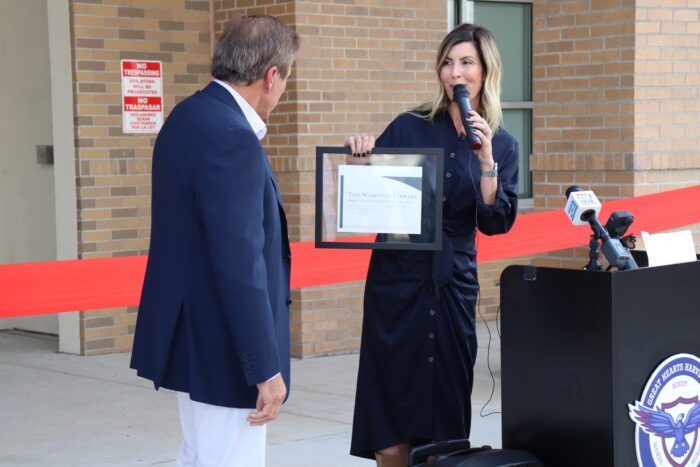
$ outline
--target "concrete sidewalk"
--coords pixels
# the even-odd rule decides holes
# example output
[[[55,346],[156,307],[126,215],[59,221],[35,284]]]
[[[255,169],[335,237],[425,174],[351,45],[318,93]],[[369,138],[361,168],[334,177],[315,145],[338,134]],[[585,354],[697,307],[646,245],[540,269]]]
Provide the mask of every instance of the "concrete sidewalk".
[[[0,338],[0,466],[172,466],[181,440],[175,393],[166,390],[154,391],[150,382],[137,377],[128,367],[129,354],[83,357],[56,353],[57,339],[51,337],[14,331],[2,331]],[[373,462],[348,456],[358,356],[346,355],[292,361],[292,393],[279,418],[268,427],[267,465],[291,467],[373,466]],[[483,417],[478,414],[500,411],[500,343],[496,331],[496,322],[488,322],[493,340],[490,347],[492,378],[486,364],[489,331],[483,323],[479,324],[479,352],[473,398],[472,444],[501,447],[500,414]],[[491,402],[485,406],[493,388],[495,392]]]

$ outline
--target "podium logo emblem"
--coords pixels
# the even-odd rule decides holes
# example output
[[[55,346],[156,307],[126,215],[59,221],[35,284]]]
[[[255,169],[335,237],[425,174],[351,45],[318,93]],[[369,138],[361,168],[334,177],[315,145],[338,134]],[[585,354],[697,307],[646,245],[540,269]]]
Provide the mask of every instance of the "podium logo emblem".
[[[640,400],[636,401],[634,405],[628,404],[630,418],[636,425],[635,432],[636,450],[639,467],[698,467],[700,463],[700,442],[699,438],[700,424],[700,358],[690,354],[676,354],[663,361],[654,371],[647,381]]]

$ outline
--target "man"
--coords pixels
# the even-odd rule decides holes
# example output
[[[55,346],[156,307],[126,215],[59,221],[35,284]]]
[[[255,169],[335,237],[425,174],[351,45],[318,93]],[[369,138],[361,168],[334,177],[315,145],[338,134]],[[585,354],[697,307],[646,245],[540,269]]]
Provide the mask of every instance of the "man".
[[[289,279],[291,258],[287,234],[286,219],[271,168],[259,140],[266,134],[265,122],[285,89],[290,70],[299,48],[299,36],[289,27],[271,16],[236,17],[226,28],[217,45],[211,66],[215,81],[174,107],[158,136],[153,153],[152,228],[149,256],[137,321],[131,365],[143,377],[152,380],[156,389],[163,387],[177,391],[184,440],[177,459],[177,466],[264,466],[266,423],[276,418],[289,388]]]

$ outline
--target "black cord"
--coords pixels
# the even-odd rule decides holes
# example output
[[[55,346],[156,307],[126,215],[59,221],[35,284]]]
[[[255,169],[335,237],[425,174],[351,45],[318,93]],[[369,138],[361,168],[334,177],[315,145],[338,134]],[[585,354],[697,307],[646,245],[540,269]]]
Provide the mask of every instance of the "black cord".
[[[488,332],[487,359],[487,366],[491,379],[492,385],[490,395],[488,399],[481,408],[479,413],[482,418],[492,415],[501,414],[500,410],[487,413],[484,413],[485,408],[492,400],[495,393],[495,388],[496,384],[494,374],[490,364],[490,351],[492,339],[492,336],[490,328],[485,318],[480,310],[480,302],[481,296],[479,287],[477,294],[477,299],[476,310],[484,323]],[[474,209],[474,216],[476,229],[475,234],[475,248],[477,255],[479,250],[479,244],[480,234],[478,222],[478,195],[476,185],[473,174],[471,163],[468,163],[470,178],[474,191],[475,200]],[[500,311],[500,303],[497,312],[497,321]],[[498,330],[498,334],[500,338],[500,330]]]
[[[495,389],[496,383],[494,374],[490,364],[490,351],[492,339],[492,336],[490,328],[488,324],[480,310],[480,293],[477,299],[477,311],[479,315],[484,323],[488,332],[487,359],[487,367],[489,371],[490,376],[492,385],[490,394],[488,399],[481,408],[479,413],[482,418],[484,418],[488,416],[503,413],[500,411],[494,411],[487,413],[483,413],[486,407],[493,399],[495,393]],[[497,318],[500,311],[500,303],[497,312]]]
[[[475,198],[474,209],[474,217],[476,229],[476,244],[475,247],[478,254],[478,235],[479,231],[478,218],[478,196],[476,184],[474,178],[470,161],[466,164],[468,165],[470,177],[470,180],[472,183]]]
[[[501,334],[500,321],[501,317],[500,316],[500,311],[501,307],[500,303],[500,299],[499,298],[499,303],[496,314],[496,328],[499,339],[499,341],[502,337]]]

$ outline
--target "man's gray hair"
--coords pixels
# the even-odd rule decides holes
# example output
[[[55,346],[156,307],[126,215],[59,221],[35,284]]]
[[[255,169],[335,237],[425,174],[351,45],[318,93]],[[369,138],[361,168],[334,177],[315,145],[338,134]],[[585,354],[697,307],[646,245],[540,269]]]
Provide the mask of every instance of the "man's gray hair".
[[[262,78],[270,67],[276,66],[282,78],[286,79],[300,46],[300,38],[292,28],[276,18],[266,15],[258,16],[240,16],[233,19],[229,22],[217,44],[211,66],[211,72],[214,78],[238,85],[249,85]]]

